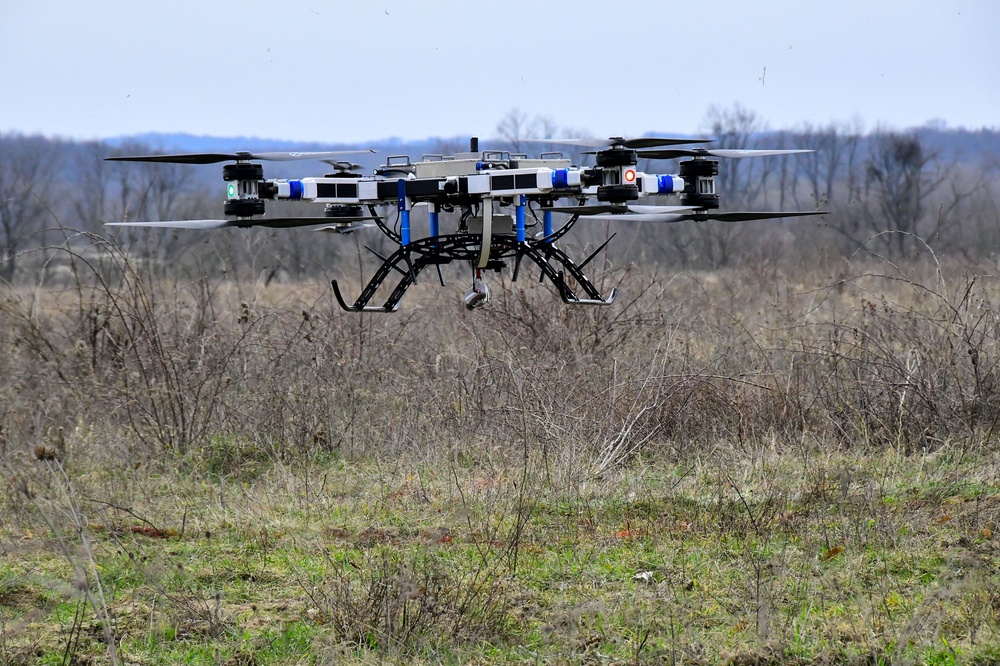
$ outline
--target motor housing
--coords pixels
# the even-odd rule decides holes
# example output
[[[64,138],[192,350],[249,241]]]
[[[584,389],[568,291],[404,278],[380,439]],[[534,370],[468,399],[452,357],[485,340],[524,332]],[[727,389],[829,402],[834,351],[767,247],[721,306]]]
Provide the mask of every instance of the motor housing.
[[[715,190],[715,178],[719,172],[719,161],[697,158],[691,160],[681,161],[680,166],[680,176],[684,183],[684,190],[680,197],[680,205],[688,205],[708,209],[716,209],[720,206],[718,194]]]

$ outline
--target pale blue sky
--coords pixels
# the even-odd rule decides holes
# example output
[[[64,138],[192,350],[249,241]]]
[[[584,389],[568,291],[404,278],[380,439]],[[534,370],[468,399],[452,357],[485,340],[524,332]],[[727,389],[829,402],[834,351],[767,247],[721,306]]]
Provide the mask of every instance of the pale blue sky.
[[[327,142],[361,142],[388,137],[493,136],[498,121],[513,107],[598,136],[639,134],[650,131],[698,132],[711,105],[741,105],[758,113],[773,129],[858,120],[866,130],[881,125],[902,129],[940,118],[950,126],[1000,128],[1000,3],[996,0],[778,0],[547,2],[512,0],[261,1],[163,0],[0,0],[0,62],[3,66],[0,130],[87,139],[155,131]]]

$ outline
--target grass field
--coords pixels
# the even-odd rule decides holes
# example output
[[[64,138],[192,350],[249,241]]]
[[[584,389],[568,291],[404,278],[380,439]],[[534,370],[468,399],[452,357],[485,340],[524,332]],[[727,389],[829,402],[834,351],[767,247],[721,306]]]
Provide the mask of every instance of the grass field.
[[[206,280],[150,282],[120,258],[96,270],[81,265],[77,280],[63,288],[7,290],[0,313],[0,456],[6,491],[0,509],[0,664],[604,663],[990,663],[1000,660],[998,564],[1000,373],[1000,294],[988,268],[854,263],[795,269],[769,264],[712,274],[646,274],[633,270],[600,276],[623,293],[611,308],[568,308],[534,281],[497,285],[497,300],[484,310],[465,313],[455,289],[421,287],[395,316],[360,316],[338,312],[326,285],[236,285]]]

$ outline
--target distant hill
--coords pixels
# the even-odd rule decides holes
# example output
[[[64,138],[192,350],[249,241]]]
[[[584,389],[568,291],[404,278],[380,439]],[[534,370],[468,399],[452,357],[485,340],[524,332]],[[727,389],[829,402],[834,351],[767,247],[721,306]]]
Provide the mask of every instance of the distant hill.
[[[994,160],[1000,158],[1000,131],[988,129],[978,130],[919,128],[913,131],[930,150],[937,152],[941,157],[946,158],[953,156],[962,161],[970,162]]]
[[[107,143],[115,147],[128,142],[136,142],[143,143],[155,148],[174,151],[195,152],[252,150],[261,151],[284,150],[330,150],[359,148],[360,146],[345,144],[323,144],[315,142],[301,142],[253,137],[221,137],[197,135],[185,133],[158,133],[152,132],[108,139]]]
[[[155,149],[183,152],[236,151],[241,150],[264,151],[296,150],[307,151],[372,149],[381,151],[391,149],[431,149],[441,145],[467,145],[468,137],[430,138],[413,141],[407,141],[394,137],[362,143],[331,143],[295,141],[254,137],[220,137],[196,135],[184,133],[157,133],[153,132],[112,138],[105,140],[107,144],[117,147],[127,143],[143,143]]]
[[[320,151],[373,149],[375,154],[362,153],[344,157],[361,165],[363,172],[369,172],[384,162],[388,155],[408,155],[414,162],[426,154],[451,153],[467,149],[469,137],[439,138],[430,138],[417,141],[406,141],[395,137],[359,144],[290,141],[252,137],[221,137],[205,136],[182,133],[146,133],[112,138],[104,142],[117,149],[126,144],[142,144],[152,150],[170,153],[200,152],[273,151]],[[267,170],[271,177],[282,177],[288,165],[276,164]]]
[[[372,149],[377,151],[378,157],[360,155],[351,159],[367,168],[381,164],[387,155],[406,155],[417,161],[425,154],[447,154],[467,150],[469,137],[463,136],[441,138],[437,137],[407,141],[397,137],[386,138],[363,143],[329,143],[293,141],[255,137],[220,137],[196,135],[184,133],[145,133],[106,139],[108,146],[119,147],[126,143],[141,143],[153,149],[168,152],[209,152],[213,151],[234,152],[240,150],[265,151],[296,150],[307,151]],[[1000,155],[1000,131],[991,129],[970,130],[945,128],[922,127],[906,131],[918,135],[926,146],[946,159],[955,156],[961,161],[972,162],[995,159]],[[495,147],[495,142],[483,137],[481,142],[484,149]],[[658,132],[657,136],[687,136],[681,133]],[[761,136],[766,144],[766,135],[772,132],[766,132]]]

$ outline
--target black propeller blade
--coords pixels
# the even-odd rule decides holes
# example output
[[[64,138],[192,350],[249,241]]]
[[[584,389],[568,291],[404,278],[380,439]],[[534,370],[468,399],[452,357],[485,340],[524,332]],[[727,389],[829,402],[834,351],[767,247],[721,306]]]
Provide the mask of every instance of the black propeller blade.
[[[584,215],[607,214],[620,214],[629,213],[628,208],[622,205],[606,204],[593,204],[595,205],[573,206],[559,206],[543,207],[541,210],[549,212]]]
[[[266,218],[210,219],[192,220],[117,222],[104,224],[107,226],[121,226],[207,230],[231,227],[247,228],[254,227],[264,227],[281,229],[337,223],[361,222],[374,219],[370,216],[339,216],[337,217],[300,217]]]
[[[243,151],[232,153],[193,153],[162,155],[119,156],[104,158],[108,161],[122,161],[190,164],[209,164],[233,160],[240,161],[259,160],[272,161],[317,160],[325,160],[339,156],[364,153],[375,153],[370,148],[361,150],[304,152],[266,152],[254,153]]]
[[[714,220],[724,222],[737,222],[770,219],[813,216],[828,214],[828,211],[807,211],[785,212],[776,211],[774,212],[734,212],[694,213],[690,214],[690,218],[697,221],[706,220]]]
[[[362,168],[362,165],[345,160],[341,160],[323,159],[322,161],[328,164],[339,172],[342,173],[348,173],[356,171]]]
[[[712,156],[730,158],[737,158],[757,157],[814,152],[813,150],[792,149],[772,150],[711,149],[696,148],[694,149],[670,149],[637,151],[637,157],[641,159],[675,159],[681,157],[703,157]]]
[[[665,207],[649,206],[640,212],[620,214],[595,214],[591,219],[611,220],[615,219],[646,222],[675,223],[686,221],[702,222],[712,220],[730,223],[757,220],[824,215],[829,211],[798,211],[792,212],[772,211],[750,212],[714,212],[704,211],[681,213],[664,210],[672,207]]]
[[[339,224],[324,226],[315,230],[318,231],[334,232],[340,234],[351,234],[366,228],[371,228],[377,226],[372,222],[359,222],[351,224]]]
[[[712,141],[708,139],[692,138],[642,137],[634,138],[612,137],[607,139],[593,138],[541,139],[524,139],[520,141],[527,143],[568,145],[592,148],[609,148],[617,146],[630,149],[646,148],[697,143],[706,143]]]
[[[542,207],[541,211],[589,216],[600,215],[606,215],[619,216],[624,214],[677,213],[697,210],[698,206],[660,206],[638,205],[595,204],[580,206],[562,206]]]

